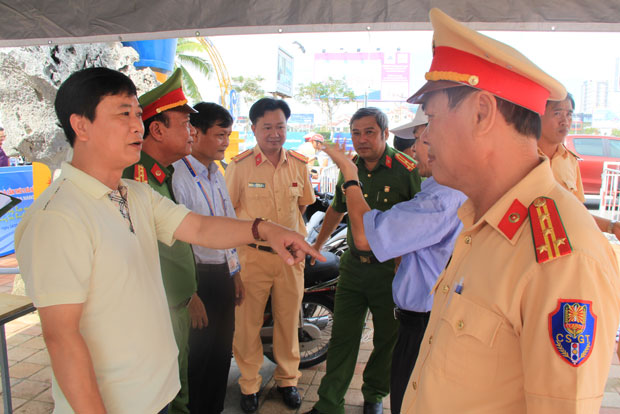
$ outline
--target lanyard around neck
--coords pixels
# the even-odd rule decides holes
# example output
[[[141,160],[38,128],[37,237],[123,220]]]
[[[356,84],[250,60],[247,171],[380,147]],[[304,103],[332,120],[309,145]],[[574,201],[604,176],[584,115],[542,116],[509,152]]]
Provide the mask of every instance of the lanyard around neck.
[[[211,216],[215,216],[215,210],[214,205],[212,201],[205,190],[200,179],[197,174],[187,157],[183,157],[182,159],[187,168],[194,179],[195,182],[201,191],[206,201],[210,211]],[[225,215],[227,214],[226,204],[221,190],[217,184],[217,177],[215,181],[221,200]]]

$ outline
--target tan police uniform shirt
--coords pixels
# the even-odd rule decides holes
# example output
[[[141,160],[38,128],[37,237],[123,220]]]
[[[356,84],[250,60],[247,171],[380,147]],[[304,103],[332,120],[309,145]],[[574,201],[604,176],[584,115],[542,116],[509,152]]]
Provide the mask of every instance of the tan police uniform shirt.
[[[408,414],[495,413],[598,413],[611,360],[620,311],[620,284],[616,260],[608,242],[596,226],[591,216],[579,201],[555,181],[547,159],[541,163],[499,200],[475,223],[473,204],[468,200],[458,212],[465,227],[457,239],[451,260],[434,288],[435,297],[430,320],[414,370],[407,387],[402,412]],[[541,263],[537,262],[531,221],[525,209],[539,200],[542,195],[554,200],[568,239],[557,238],[557,246],[564,248],[572,245],[572,253]],[[575,364],[566,358],[573,346],[577,349]],[[577,345],[569,345],[569,331],[576,334]],[[561,230],[554,227],[548,241]],[[517,208],[518,201],[525,207]]]
[[[578,161],[578,157],[567,149],[563,144],[560,144],[556,152],[550,160],[552,172],[555,178],[561,185],[575,195],[580,201],[585,202],[584,191]]]
[[[276,167],[271,164],[258,145],[252,149],[236,156],[227,168],[225,177],[232,204],[236,211],[238,218],[245,219],[265,218],[296,231],[304,235],[306,234],[304,223],[299,207],[314,203],[315,197],[309,177],[304,157],[300,154],[287,150],[282,149],[280,159]]]

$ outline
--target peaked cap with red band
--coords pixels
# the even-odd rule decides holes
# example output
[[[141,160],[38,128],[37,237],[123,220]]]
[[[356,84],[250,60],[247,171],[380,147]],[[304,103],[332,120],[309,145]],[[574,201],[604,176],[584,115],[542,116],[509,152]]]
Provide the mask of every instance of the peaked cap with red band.
[[[438,9],[434,8],[430,10],[430,18],[434,29],[433,44],[433,59],[430,70],[424,75],[428,82],[409,99],[410,103],[424,103],[424,95],[433,91],[461,85],[466,85],[489,92],[503,99],[542,115],[544,113],[547,100],[563,100],[566,96],[566,90],[562,84],[544,72],[518,51],[511,47],[468,28],[450,17]]]
[[[182,87],[182,77],[181,70],[177,69],[164,83],[139,97],[139,102],[143,109],[142,121],[144,121],[158,114],[167,110],[180,107],[188,113],[196,113],[197,111],[187,104],[188,101],[183,92]]]

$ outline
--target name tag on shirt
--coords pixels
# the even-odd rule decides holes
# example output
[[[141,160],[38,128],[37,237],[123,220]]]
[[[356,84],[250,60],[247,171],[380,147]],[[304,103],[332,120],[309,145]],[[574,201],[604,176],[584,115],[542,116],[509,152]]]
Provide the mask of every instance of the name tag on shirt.
[[[249,188],[265,188],[265,183],[257,183],[249,182],[248,185]]]

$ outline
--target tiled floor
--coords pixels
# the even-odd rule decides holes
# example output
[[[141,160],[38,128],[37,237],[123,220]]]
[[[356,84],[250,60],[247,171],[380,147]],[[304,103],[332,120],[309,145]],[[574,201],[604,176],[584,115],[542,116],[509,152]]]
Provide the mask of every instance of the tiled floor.
[[[33,313],[6,324],[6,329],[14,414],[46,414],[52,412],[53,406],[51,395],[51,370],[49,357],[44,344],[37,314]],[[310,410],[318,398],[317,392],[320,381],[325,373],[325,363],[302,371],[298,386],[302,399],[302,406],[297,410],[290,410],[284,406],[271,377],[275,366],[267,360],[261,372],[265,385],[261,394],[259,413],[264,414],[287,413],[304,413]],[[363,337],[354,378],[345,397],[345,414],[362,413],[363,398],[361,392],[363,369],[372,349],[372,325],[369,321],[367,330]],[[620,362],[614,354],[600,414],[620,414]],[[239,392],[237,381],[239,373],[233,361],[229,379],[229,384],[224,414],[242,414],[238,404]],[[13,286],[13,275],[0,275],[0,292],[11,293]],[[12,256],[0,259],[0,267],[16,267],[16,262]],[[384,402],[384,413],[389,414],[389,397]],[[4,411],[0,405],[0,414]]]

